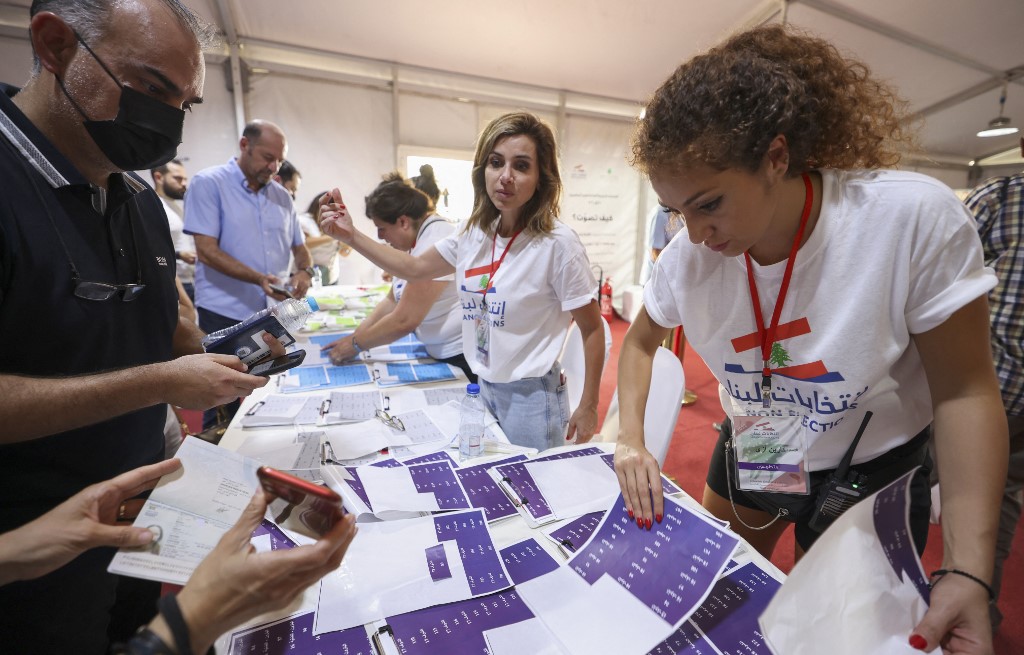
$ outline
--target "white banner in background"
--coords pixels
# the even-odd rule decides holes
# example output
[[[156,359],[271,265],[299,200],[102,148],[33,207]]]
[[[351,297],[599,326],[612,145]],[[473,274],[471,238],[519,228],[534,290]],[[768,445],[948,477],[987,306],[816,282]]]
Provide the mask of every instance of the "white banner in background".
[[[566,119],[566,137],[562,147],[562,176],[565,189],[561,207],[561,220],[576,231],[587,250],[591,263],[601,267],[606,278],[610,276],[616,298],[625,287],[634,283],[634,263],[638,233],[644,234],[638,216],[639,175],[626,161],[632,125],[622,122],[571,116]]]

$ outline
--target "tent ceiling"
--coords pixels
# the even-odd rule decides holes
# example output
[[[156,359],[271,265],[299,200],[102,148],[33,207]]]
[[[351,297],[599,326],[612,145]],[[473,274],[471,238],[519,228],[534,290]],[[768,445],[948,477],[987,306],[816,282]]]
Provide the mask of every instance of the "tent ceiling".
[[[942,163],[961,164],[1015,147],[1020,135],[983,139],[974,134],[996,116],[1002,76],[1012,73],[1005,114],[1019,127],[1024,127],[1024,3],[1020,0],[981,0],[937,3],[932,0],[823,0],[717,0],[705,3],[692,0],[508,0],[502,3],[456,0],[428,3],[405,0],[299,0],[284,4],[277,0],[185,0],[208,20],[237,33],[240,44],[260,42],[302,48],[312,68],[317,54],[329,53],[441,71],[641,103],[680,61],[708,47],[737,28],[765,20],[779,20],[783,6],[787,21],[820,35],[865,61],[876,73],[892,82],[924,120],[920,139],[926,153]],[[11,16],[31,5],[30,0],[0,0],[0,18],[10,26]]]

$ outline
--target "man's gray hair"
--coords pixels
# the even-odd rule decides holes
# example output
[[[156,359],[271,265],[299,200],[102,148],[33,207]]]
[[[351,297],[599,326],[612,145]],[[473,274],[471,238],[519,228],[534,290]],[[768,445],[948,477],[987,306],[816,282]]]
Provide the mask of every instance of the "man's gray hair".
[[[105,37],[108,26],[112,23],[110,19],[114,4],[120,0],[33,0],[30,11],[30,17],[44,11],[53,13],[60,17],[79,34],[84,41],[93,47]],[[179,0],[160,0],[172,11],[179,21],[193,36],[202,52],[219,45],[220,39],[217,28],[201,19]],[[33,76],[39,73],[40,65],[38,57],[34,54]]]

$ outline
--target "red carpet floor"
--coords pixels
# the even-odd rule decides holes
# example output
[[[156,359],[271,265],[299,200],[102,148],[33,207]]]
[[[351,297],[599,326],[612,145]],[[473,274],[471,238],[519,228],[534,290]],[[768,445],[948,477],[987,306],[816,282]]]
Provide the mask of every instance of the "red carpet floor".
[[[674,478],[686,492],[699,500],[703,494],[704,482],[712,448],[718,436],[711,424],[720,420],[723,414],[718,398],[717,383],[701,359],[690,351],[684,357],[685,386],[697,394],[698,401],[682,409],[664,467],[665,472]],[[999,605],[1005,619],[994,637],[995,655],[1024,655],[1024,574],[1024,527],[1018,527],[1011,555],[1005,565],[1003,588]],[[602,380],[599,416],[604,416],[616,385],[617,357],[628,323],[617,318],[611,322],[613,337],[612,353]],[[941,527],[932,525],[928,545],[922,559],[926,572],[940,568],[942,554]],[[772,558],[773,563],[787,573],[793,566],[793,543],[792,530],[788,530],[780,541]]]

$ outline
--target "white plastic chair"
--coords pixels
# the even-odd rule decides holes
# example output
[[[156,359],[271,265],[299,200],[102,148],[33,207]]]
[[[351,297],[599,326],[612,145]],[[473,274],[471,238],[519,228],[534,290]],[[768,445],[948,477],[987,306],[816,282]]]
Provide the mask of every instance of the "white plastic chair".
[[[573,322],[566,337],[559,360],[566,377],[566,383],[569,405],[569,411],[570,417],[581,402],[586,370],[584,347],[582,334],[577,323]],[[607,363],[612,343],[610,326],[603,318],[601,320],[605,337],[605,363]]]
[[[659,346],[654,357],[650,390],[645,410],[644,427],[646,447],[658,461],[659,466],[663,466],[676,425],[684,393],[685,379],[682,366],[678,359],[669,349]],[[618,435],[619,418],[618,392],[616,388],[601,430],[601,441],[614,442]]]

